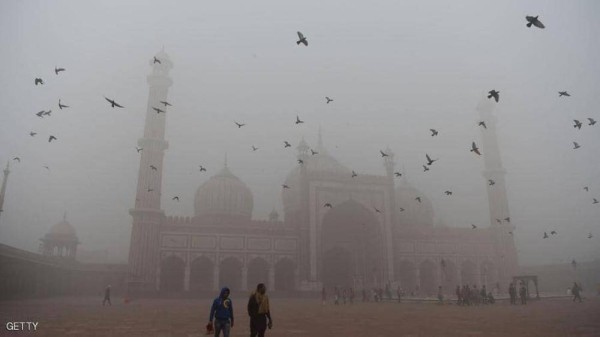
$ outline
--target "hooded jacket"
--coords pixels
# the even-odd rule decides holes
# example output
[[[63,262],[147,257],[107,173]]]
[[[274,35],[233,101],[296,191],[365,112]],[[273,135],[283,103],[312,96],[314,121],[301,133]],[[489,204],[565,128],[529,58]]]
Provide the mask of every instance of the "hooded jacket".
[[[230,298],[224,298],[224,294],[226,291],[230,293],[229,288],[225,287],[221,289],[219,297],[215,298],[212,305],[210,313],[209,321],[212,322],[214,318],[220,320],[231,320],[232,323],[234,318],[233,313],[233,309],[232,302]]]

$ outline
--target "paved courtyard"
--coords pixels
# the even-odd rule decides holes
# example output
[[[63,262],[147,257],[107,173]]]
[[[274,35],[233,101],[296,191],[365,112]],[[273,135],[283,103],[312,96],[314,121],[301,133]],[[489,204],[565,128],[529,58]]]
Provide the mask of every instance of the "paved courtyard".
[[[586,299],[583,303],[574,303],[567,299],[547,299],[532,302],[526,306],[511,306],[505,302],[489,306],[462,307],[454,305],[439,305],[431,303],[363,303],[335,306],[330,303],[323,306],[318,300],[304,299],[271,299],[274,327],[266,336],[309,336],[313,337],[338,336],[342,337],[363,336],[375,337],[424,336],[511,336],[544,336],[600,336],[600,297]],[[67,298],[0,302],[0,316],[3,321],[0,336],[79,336],[102,337],[112,336],[177,337],[195,337],[204,336],[203,330],[208,318],[209,300],[172,300],[160,299],[136,300],[126,305],[120,298],[114,298],[112,306],[103,307],[101,303],[102,297],[94,298]],[[248,320],[245,310],[246,298],[234,296],[233,301],[237,320],[231,336],[249,336]],[[39,321],[37,332],[8,332],[5,324],[9,321]]]

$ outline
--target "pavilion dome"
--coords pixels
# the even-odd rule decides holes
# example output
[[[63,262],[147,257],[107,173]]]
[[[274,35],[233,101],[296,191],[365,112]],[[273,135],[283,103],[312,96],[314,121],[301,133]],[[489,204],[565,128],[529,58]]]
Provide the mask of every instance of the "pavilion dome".
[[[69,242],[79,242],[75,228],[66,220],[66,213],[62,221],[53,225],[48,232],[44,235],[44,240],[56,241]]]
[[[250,220],[252,215],[253,207],[253,197],[252,193],[245,183],[233,174],[226,165],[223,169],[198,188],[195,197],[195,216],[211,216],[224,217],[231,216]]]

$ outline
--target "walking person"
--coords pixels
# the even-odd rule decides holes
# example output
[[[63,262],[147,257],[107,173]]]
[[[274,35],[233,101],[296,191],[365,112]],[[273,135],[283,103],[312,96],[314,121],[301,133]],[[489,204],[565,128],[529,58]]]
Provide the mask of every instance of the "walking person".
[[[517,295],[516,286],[511,282],[509,286],[509,290],[510,302],[511,305],[516,305],[516,299]]]
[[[459,285],[457,285],[456,288],[455,293],[457,297],[457,305],[463,305],[463,302],[461,289]]]
[[[438,292],[437,296],[438,300],[438,304],[443,304],[444,297],[443,294],[442,286],[439,286],[438,288]]]
[[[525,286],[522,282],[519,292],[520,297],[522,306],[527,304],[527,291]]]
[[[582,289],[575,281],[571,291],[573,295],[573,301],[574,303],[577,299],[581,304],[582,300],[582,297],[581,299],[580,293],[582,290]]]
[[[223,331],[223,337],[229,337],[230,330],[234,325],[234,319],[232,302],[229,297],[230,293],[230,289],[227,287],[222,287],[219,297],[215,298],[211,307],[208,326],[214,326],[214,336],[219,337],[221,331]]]
[[[107,301],[108,303],[109,304],[107,305],[112,306],[110,296],[111,289],[111,285],[108,285],[105,289],[103,303],[103,307]]]
[[[256,290],[251,293],[248,303],[247,308],[250,319],[250,337],[264,337],[267,326],[270,330],[272,327],[272,319],[270,313],[269,299],[266,293],[266,286],[262,283],[257,285]]]
[[[325,305],[326,303],[326,289],[324,286],[322,289],[322,294],[321,292],[322,298],[322,305]]]

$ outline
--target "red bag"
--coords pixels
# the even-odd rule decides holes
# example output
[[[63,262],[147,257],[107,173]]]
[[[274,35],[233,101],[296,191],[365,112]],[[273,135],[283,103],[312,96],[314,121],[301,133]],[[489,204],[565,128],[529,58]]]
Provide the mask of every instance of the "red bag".
[[[214,333],[214,328],[212,322],[211,322],[206,325],[206,335],[209,335]]]

